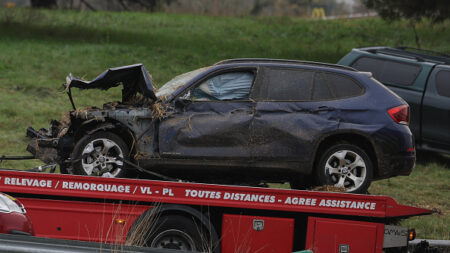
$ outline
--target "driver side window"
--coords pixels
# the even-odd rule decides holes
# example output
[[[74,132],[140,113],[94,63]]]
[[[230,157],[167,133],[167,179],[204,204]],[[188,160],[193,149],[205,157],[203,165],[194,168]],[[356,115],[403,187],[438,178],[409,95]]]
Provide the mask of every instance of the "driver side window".
[[[240,72],[231,72],[217,75],[205,81],[195,88],[193,94],[192,99],[195,101],[212,101],[235,100],[247,100],[253,83],[254,77],[254,73],[247,71],[242,71]]]

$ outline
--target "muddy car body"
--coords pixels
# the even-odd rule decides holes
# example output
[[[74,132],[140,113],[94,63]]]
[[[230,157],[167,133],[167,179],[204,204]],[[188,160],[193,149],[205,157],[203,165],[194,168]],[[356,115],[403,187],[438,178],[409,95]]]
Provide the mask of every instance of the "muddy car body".
[[[130,161],[146,169],[178,178],[215,183],[256,184],[262,181],[277,182],[289,181],[294,187],[303,187],[308,184],[332,184],[352,192],[362,192],[367,190],[371,180],[410,174],[415,162],[414,144],[408,125],[409,108],[406,103],[372,78],[368,73],[359,72],[351,68],[335,65],[300,61],[257,59],[235,59],[220,62],[212,66],[196,70],[179,76],[170,81],[155,93],[149,77],[142,65],[134,65],[108,70],[91,82],[82,81],[69,76],[66,88],[76,87],[84,89],[93,88],[107,89],[123,83],[123,98],[122,102],[106,103],[102,109],[94,108],[71,111],[62,122],[53,121],[50,128],[37,131],[28,128],[28,136],[32,138],[28,150],[47,163],[60,163],[62,172],[115,177],[124,177],[129,171],[122,160]]]

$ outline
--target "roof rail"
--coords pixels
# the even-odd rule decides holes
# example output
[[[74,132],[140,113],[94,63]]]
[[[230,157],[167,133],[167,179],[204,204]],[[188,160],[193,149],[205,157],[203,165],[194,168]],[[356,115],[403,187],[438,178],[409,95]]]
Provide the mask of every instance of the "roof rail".
[[[429,62],[441,64],[450,65],[450,55],[445,53],[428,50],[419,49],[410,47],[399,47],[395,48],[385,47],[381,47],[377,48],[369,48],[361,49],[368,52],[373,53],[379,53],[401,57],[415,59],[421,62]]]
[[[280,59],[258,58],[237,58],[235,59],[228,59],[220,61],[214,64],[215,65],[219,65],[224,64],[248,62],[267,63],[284,63],[289,64],[308,65],[317,66],[328,67],[346,70],[353,71],[357,71],[357,70],[351,67],[334,64],[317,62],[306,61],[292,60]]]
[[[443,57],[450,58],[450,54],[447,54],[447,53],[430,50],[428,50],[417,48],[405,46],[400,46],[402,47],[397,47],[397,49],[405,50],[407,51],[411,51],[422,52],[430,55],[434,55]]]

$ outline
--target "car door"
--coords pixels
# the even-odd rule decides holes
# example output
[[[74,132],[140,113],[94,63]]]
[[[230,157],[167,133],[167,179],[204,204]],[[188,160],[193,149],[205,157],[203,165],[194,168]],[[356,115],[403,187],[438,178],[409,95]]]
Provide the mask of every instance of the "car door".
[[[256,69],[245,68],[225,72],[213,73],[184,92],[184,98],[175,99],[173,104],[174,110],[172,114],[161,122],[159,128],[159,149],[162,157],[179,158],[237,159],[242,159],[251,157],[250,146],[250,128],[253,117],[254,104],[248,97],[256,75]]]
[[[265,67],[260,69],[261,74],[257,77],[262,79],[256,82],[251,96],[256,102],[255,113],[253,122],[252,141],[252,156],[256,160],[310,161],[313,156],[315,144],[324,132],[331,132],[338,129],[339,122],[336,116],[336,111],[331,102],[327,100],[330,95],[326,94],[329,90],[321,89],[313,85],[314,79],[317,71],[299,68]],[[311,101],[315,97],[320,101]]]
[[[424,145],[431,144],[435,147],[450,150],[450,66],[437,66],[431,74],[426,90],[423,101],[423,111],[422,120],[423,127],[422,133]]]

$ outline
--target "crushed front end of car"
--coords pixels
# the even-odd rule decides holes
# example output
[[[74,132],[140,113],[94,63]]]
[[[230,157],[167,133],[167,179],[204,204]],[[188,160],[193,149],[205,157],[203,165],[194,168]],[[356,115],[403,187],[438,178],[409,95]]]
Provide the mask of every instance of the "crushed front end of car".
[[[142,64],[137,64],[121,67],[108,69],[93,80],[87,81],[68,75],[64,85],[74,110],[66,113],[61,121],[52,120],[49,128],[36,130],[31,127],[27,129],[27,135],[31,140],[26,150],[47,164],[59,164],[62,173],[73,173],[69,171],[75,162],[72,154],[78,140],[99,130],[110,131],[119,136],[126,136],[129,143],[125,143],[135,149],[139,146],[144,149],[152,145],[151,141],[141,139],[136,141],[135,136],[140,136],[152,129],[152,120],[154,115],[156,98],[150,75]],[[121,102],[111,102],[104,104],[102,109],[94,107],[82,109],[76,109],[71,94],[71,88],[75,87],[81,89],[106,89],[123,85]],[[95,170],[97,174],[102,172]]]

